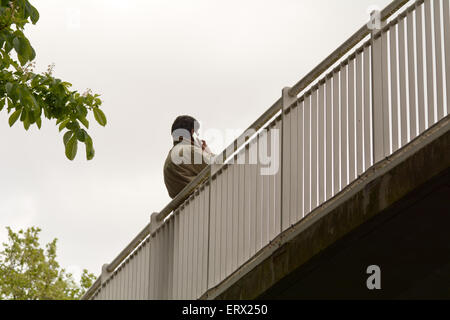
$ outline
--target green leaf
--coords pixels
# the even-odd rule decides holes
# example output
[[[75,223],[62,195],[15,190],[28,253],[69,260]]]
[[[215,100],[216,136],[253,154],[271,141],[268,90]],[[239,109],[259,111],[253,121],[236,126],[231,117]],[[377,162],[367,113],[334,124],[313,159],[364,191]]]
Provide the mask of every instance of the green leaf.
[[[33,88],[34,88],[39,85],[40,80],[40,76],[39,75],[35,75],[32,77],[31,86]]]
[[[9,97],[11,94],[12,90],[14,86],[12,83],[8,82],[5,86],[6,91]]]
[[[65,146],[71,137],[72,137],[73,133],[72,131],[68,131],[64,134],[63,139],[64,144]]]
[[[85,118],[87,115],[87,110],[85,106],[81,104],[77,104],[76,109],[77,113],[77,117],[80,119],[81,118]]]
[[[23,66],[26,62],[30,61],[33,55],[33,51],[29,42],[26,38],[18,36],[16,36],[13,41],[13,45],[18,55],[19,60],[21,64]]]
[[[29,56],[29,60],[31,61],[35,59],[36,55],[36,53],[34,49],[31,45],[30,43],[30,51],[31,49]]]
[[[26,117],[26,111],[24,108],[23,110],[20,117],[20,121],[24,121]]]
[[[39,17],[39,13],[37,9],[27,1],[26,3],[26,7],[27,11],[30,16],[31,21],[34,25],[35,24],[38,22],[40,15]]]
[[[65,152],[66,156],[69,160],[73,160],[75,158],[77,151],[77,147],[78,141],[75,134],[69,140],[65,146]]]
[[[67,82],[62,82],[61,84],[67,89],[71,87],[73,85],[71,83]]]
[[[39,116],[36,120],[36,123],[39,129],[41,129],[41,119]]]
[[[74,122],[69,122],[71,123],[67,124],[67,128],[70,130],[75,131],[79,129],[80,127],[77,121],[72,121]]]
[[[11,128],[18,119],[21,114],[22,110],[23,109],[18,109],[20,110],[17,110],[11,115],[9,119],[9,124]]]
[[[26,109],[25,109],[22,111],[21,120],[23,123],[23,127],[24,125],[25,130],[28,130],[30,126],[33,121],[32,116],[31,118],[30,112]]]
[[[83,117],[78,117],[78,118],[83,125],[88,129],[89,129],[89,123],[87,119]]]
[[[12,33],[8,33],[5,35],[6,39],[5,48],[5,52],[8,53],[13,49],[13,43],[14,35]]]
[[[0,112],[4,107],[6,102],[6,98],[4,98],[0,100]]]
[[[95,151],[93,147],[93,143],[91,137],[86,133],[85,141],[86,151],[86,156],[87,160],[91,160],[93,159],[95,155]]]
[[[37,111],[31,110],[30,109],[27,113],[27,115],[29,119],[30,124],[34,124],[36,122],[36,118],[35,113]]]
[[[24,114],[25,112],[25,118],[23,122],[23,123],[25,130],[28,130],[30,126],[30,121],[29,116],[27,111],[25,109]]]
[[[105,115],[102,110],[99,109],[99,108],[95,108],[93,109],[94,115],[94,117],[99,124],[103,126],[105,126],[107,124],[107,120]]]
[[[7,100],[7,112],[10,113],[10,112],[14,107],[15,109],[15,106],[12,100],[8,97],[6,100]]]
[[[27,106],[31,106],[33,109],[37,107],[37,103],[32,96],[28,89],[24,86],[19,86],[18,89],[19,97],[22,104],[22,105]]]
[[[18,55],[19,63],[20,61],[21,66],[24,66],[29,60],[25,57],[21,55]]]
[[[83,129],[77,131],[77,139],[81,142],[85,142],[87,132]]]
[[[59,84],[58,84],[54,86],[53,91],[55,94],[56,95],[60,97],[62,99],[66,94],[66,89],[63,85]]]
[[[29,97],[31,101],[32,105],[32,110],[35,111],[39,111],[40,113],[40,107],[35,98],[33,95],[33,94],[30,93]]]
[[[61,132],[67,125],[70,121],[70,119],[68,119],[64,120],[60,125],[59,128],[59,132]]]

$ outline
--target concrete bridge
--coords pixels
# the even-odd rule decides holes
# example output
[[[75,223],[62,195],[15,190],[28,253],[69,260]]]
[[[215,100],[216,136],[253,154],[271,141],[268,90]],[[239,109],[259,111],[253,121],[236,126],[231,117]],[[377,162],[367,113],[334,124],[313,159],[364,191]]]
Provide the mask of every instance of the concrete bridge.
[[[293,87],[282,89],[282,96],[217,158],[217,163],[208,167],[162,210],[151,215],[151,220],[112,262],[103,266],[102,273],[82,299],[234,299],[363,298],[367,299],[424,298],[449,298],[450,294],[450,170],[450,115],[450,3],[446,0],[395,0],[380,12],[374,12],[369,23],[365,25]],[[270,155],[271,163],[255,156],[261,149]],[[379,290],[369,285],[374,278]],[[267,166],[278,169],[267,174]]]

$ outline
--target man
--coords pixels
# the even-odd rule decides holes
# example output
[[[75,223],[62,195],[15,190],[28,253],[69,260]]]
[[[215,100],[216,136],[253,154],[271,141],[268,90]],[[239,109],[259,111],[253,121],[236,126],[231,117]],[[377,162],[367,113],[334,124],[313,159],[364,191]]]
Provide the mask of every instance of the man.
[[[200,125],[197,120],[190,116],[185,115],[177,117],[172,126],[171,131],[174,146],[169,152],[164,165],[164,181],[170,197],[173,198],[203,170],[207,166],[212,162],[214,156],[207,146],[205,141],[197,138],[198,132]]]

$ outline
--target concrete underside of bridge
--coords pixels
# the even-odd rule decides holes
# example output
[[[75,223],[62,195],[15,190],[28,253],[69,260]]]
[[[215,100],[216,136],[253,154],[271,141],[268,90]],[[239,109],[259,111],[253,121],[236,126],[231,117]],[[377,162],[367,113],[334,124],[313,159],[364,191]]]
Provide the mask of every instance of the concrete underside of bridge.
[[[227,299],[404,299],[450,298],[450,143],[449,116],[441,122],[441,127],[429,129],[440,133],[433,137],[425,138],[424,142],[417,141],[371,169],[354,186],[350,186],[335,202],[340,203],[328,208],[318,208],[298,224],[285,231],[272,245],[271,252],[266,254],[245,271],[238,272],[223,283],[206,294],[204,298]],[[366,283],[370,275],[366,273],[369,265],[378,265],[381,270],[381,290],[368,290]]]

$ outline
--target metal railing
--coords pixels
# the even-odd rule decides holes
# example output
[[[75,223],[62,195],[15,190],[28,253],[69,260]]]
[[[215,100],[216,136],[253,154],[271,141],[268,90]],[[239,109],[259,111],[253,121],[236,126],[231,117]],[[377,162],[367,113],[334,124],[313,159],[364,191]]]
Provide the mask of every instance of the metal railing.
[[[82,299],[196,299],[219,284],[266,246],[278,235],[304,218],[308,213],[332,198],[370,167],[405,145],[447,115],[450,95],[450,11],[448,0],[395,0],[380,12],[381,29],[374,30],[365,25],[293,87],[284,89],[282,97],[248,128],[256,131],[264,127],[277,129],[282,132],[276,141],[282,148],[276,148],[269,144],[268,149],[279,154],[282,169],[272,177],[259,174],[262,163],[240,165],[229,163],[207,167],[162,210],[151,215],[151,221],[111,263],[103,267],[102,274]],[[272,130],[258,133],[252,140],[243,134],[221,153],[221,160],[248,157],[262,138],[273,142]],[[398,15],[391,17],[408,2],[414,3]]]

